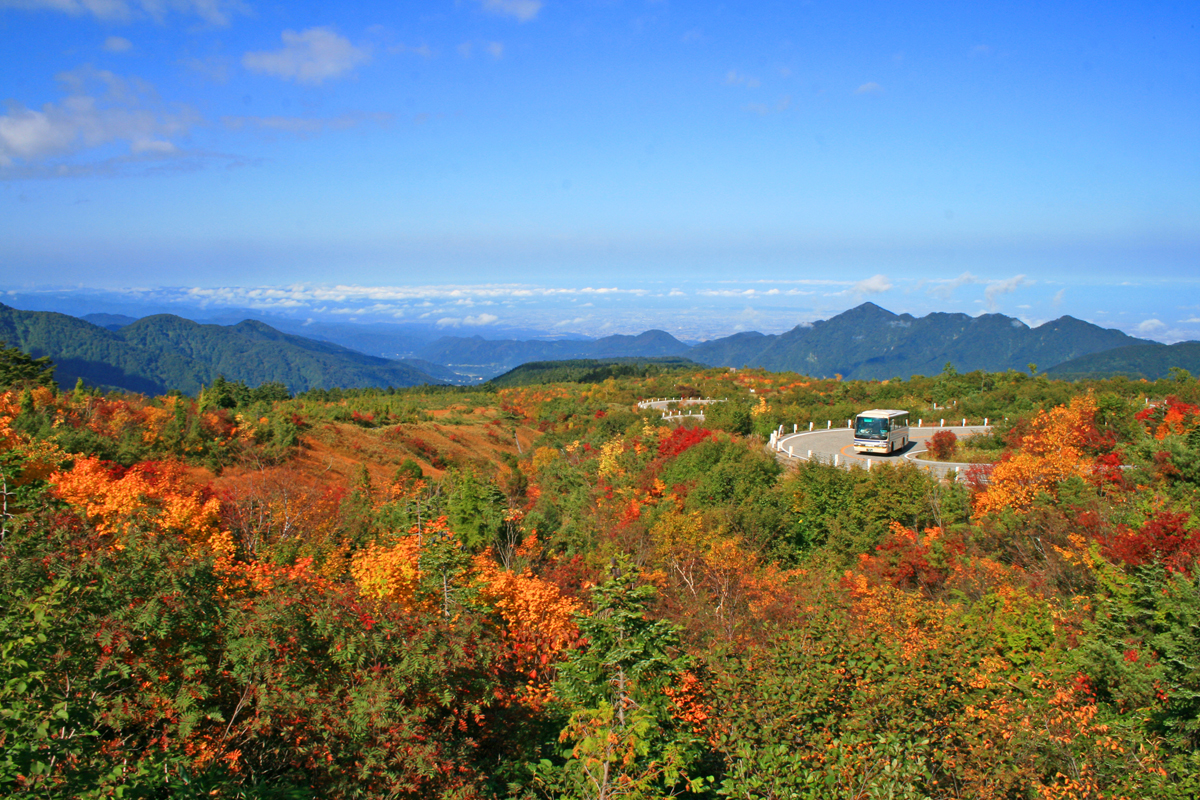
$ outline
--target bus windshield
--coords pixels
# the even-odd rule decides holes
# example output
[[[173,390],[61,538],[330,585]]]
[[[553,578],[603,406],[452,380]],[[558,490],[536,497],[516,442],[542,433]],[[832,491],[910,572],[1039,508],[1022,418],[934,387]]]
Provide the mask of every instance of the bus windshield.
[[[856,419],[855,437],[866,438],[885,437],[889,431],[889,424],[886,418],[863,417],[861,416]]]

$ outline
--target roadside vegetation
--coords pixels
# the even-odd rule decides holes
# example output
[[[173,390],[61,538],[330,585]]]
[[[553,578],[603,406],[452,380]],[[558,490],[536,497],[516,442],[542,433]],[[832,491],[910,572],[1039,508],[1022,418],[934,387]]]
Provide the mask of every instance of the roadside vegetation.
[[[817,380],[794,374],[659,366],[570,370],[572,380],[519,386],[304,392],[218,380],[192,398],[57,390],[47,364],[3,350],[0,393],[0,794],[36,797],[634,797],[1191,798],[1200,794],[1200,392],[1197,380],[1061,382],[1014,372],[954,374],[881,382]],[[772,429],[838,424],[871,406],[997,423],[992,436],[957,441],[956,448],[995,454],[987,481],[943,484],[909,464],[868,471],[805,463],[787,472],[763,447]],[[645,397],[724,397],[699,424],[672,424],[635,404]]]

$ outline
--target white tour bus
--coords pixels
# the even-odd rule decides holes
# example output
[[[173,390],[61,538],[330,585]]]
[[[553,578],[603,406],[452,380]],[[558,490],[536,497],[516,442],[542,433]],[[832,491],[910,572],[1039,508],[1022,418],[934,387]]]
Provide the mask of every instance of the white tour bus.
[[[906,446],[909,440],[909,412],[904,410],[874,409],[862,412],[856,416],[854,427],[854,450],[859,453],[872,452],[889,454]]]

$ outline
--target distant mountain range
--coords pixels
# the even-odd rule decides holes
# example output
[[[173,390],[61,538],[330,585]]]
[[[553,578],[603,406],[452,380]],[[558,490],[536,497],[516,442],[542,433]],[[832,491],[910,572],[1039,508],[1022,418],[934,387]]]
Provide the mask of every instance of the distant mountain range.
[[[1031,362],[1045,368],[1081,356],[1123,346],[1147,342],[1113,329],[1106,329],[1066,316],[1032,329],[1019,320],[998,313],[974,317],[959,313],[932,313],[921,318],[895,314],[869,302],[829,319],[801,326],[779,335],[741,334],[704,343],[687,352],[688,358],[717,366],[755,366],[777,371],[789,370],[822,378],[839,374],[848,379],[883,379],[940,373],[948,362],[960,371],[1026,369]]]
[[[58,313],[21,311],[0,303],[0,338],[34,356],[48,356],[56,363],[58,383],[69,386],[81,377],[89,384],[149,393],[178,389],[191,395],[220,375],[254,386],[276,380],[295,392],[313,388],[407,386],[425,383],[470,383],[493,377],[526,363],[578,359],[686,359],[710,366],[757,367],[823,377],[839,374],[848,379],[883,379],[941,372],[948,362],[960,371],[1026,369],[1032,363],[1053,376],[1078,377],[1118,374],[1151,378],[1163,377],[1173,365],[1200,373],[1200,343],[1190,342],[1170,346],[1136,338],[1066,316],[1034,328],[1008,316],[935,313],[919,318],[894,314],[874,304],[866,303],[829,319],[798,326],[782,334],[741,333],[691,346],[660,330],[595,339],[486,340],[480,337],[442,337],[432,341],[406,330],[391,334],[384,324],[348,333],[349,326],[318,326],[312,331],[322,338],[349,340],[375,352],[413,352],[418,358],[389,359],[337,343],[284,332],[259,321],[246,320],[230,325],[202,324],[167,314],[138,318],[93,313],[86,320]]]
[[[445,365],[457,371],[486,378],[503,373],[528,362],[582,359],[600,359],[626,357],[648,358],[686,355],[692,348],[662,330],[650,330],[636,336],[615,335],[593,340],[520,341],[516,340],[486,340],[480,337],[444,337],[418,351],[421,358]]]
[[[948,362],[961,371],[984,369],[989,371],[1026,370],[1032,362],[1042,369],[1089,354],[1129,345],[1155,344],[1066,316],[1032,329],[1019,320],[996,313],[972,317],[965,314],[933,313],[921,318],[895,314],[869,302],[829,319],[799,326],[776,336],[750,331],[690,346],[657,329],[635,336],[612,336],[592,341],[527,341],[445,337],[418,351],[423,359],[450,366],[456,371],[488,377],[530,361],[677,356],[712,366],[749,366],[829,378],[839,373],[848,379],[882,379],[939,373]]]

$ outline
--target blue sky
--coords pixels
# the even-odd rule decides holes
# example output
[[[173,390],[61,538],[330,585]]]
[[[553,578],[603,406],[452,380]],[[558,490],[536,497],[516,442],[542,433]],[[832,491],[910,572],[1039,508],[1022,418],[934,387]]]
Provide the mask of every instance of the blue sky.
[[[1002,312],[1036,324],[1067,314],[1163,341],[1200,338],[1200,10],[1195,2],[864,3],[493,0],[352,4],[195,0],[0,0],[0,291],[30,293],[77,288],[336,318],[434,322],[461,333],[521,326],[599,334],[659,327],[692,339],[750,329],[777,332],[869,300],[896,312]]]

